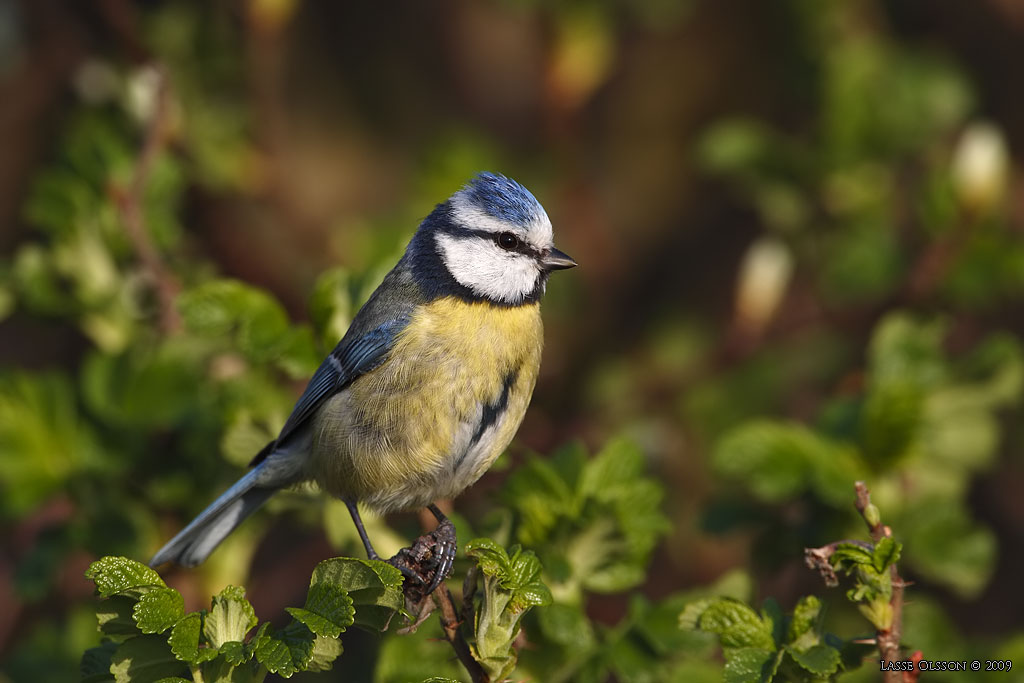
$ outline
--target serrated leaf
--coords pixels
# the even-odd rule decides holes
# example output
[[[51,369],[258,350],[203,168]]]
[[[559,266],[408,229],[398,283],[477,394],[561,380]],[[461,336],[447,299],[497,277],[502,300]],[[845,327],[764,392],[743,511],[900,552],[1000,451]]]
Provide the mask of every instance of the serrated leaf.
[[[465,547],[466,555],[476,560],[481,571],[490,576],[496,576],[503,580],[507,580],[512,571],[508,554],[502,546],[490,538],[478,538],[470,541]]]
[[[246,643],[236,641],[229,641],[221,644],[218,651],[223,655],[228,663],[233,666],[237,666],[250,660],[253,656],[253,652],[255,645],[255,639]]]
[[[184,614],[184,602],[182,597],[176,590],[169,588],[157,588],[142,595],[133,607],[132,617],[141,632],[147,634],[153,634],[162,633],[173,626]]]
[[[723,680],[727,683],[758,683],[771,681],[773,673],[772,663],[776,652],[772,650],[744,647],[729,652],[726,656],[726,662],[723,673]]]
[[[296,672],[305,670],[313,657],[314,643],[316,636],[304,625],[294,621],[278,632],[264,624],[257,633],[254,657],[269,671],[288,679]]]
[[[167,640],[174,656],[180,660],[195,665],[215,658],[219,652],[214,648],[200,648],[199,640],[202,620],[200,613],[193,612],[186,615],[175,624]]]
[[[118,646],[117,642],[107,641],[98,646],[90,648],[84,652],[80,663],[80,683],[99,683],[113,680],[113,676],[110,672],[112,657]]]
[[[124,557],[114,556],[106,556],[90,564],[85,574],[86,578],[93,580],[101,597],[108,597],[134,589],[151,586],[167,587],[156,571],[136,561]]]
[[[354,624],[375,631],[384,631],[395,612],[404,608],[404,598],[401,588],[403,579],[400,571],[385,562],[367,561],[351,558],[333,558],[317,564],[311,579],[311,587],[320,583],[333,584],[347,592],[355,609]]]
[[[765,420],[751,420],[740,425],[721,438],[715,448],[712,458],[715,468],[726,476],[743,480],[758,498],[772,502],[784,500],[806,489],[814,474],[813,460],[829,458],[837,446],[824,439],[803,425]]]
[[[829,676],[837,671],[840,663],[840,652],[834,648],[824,644],[819,644],[802,651],[788,650],[789,655],[804,669],[819,677]]]
[[[354,622],[354,612],[353,601],[346,591],[336,584],[321,582],[310,587],[304,609],[288,608],[293,617],[303,623],[318,635],[335,638]]]
[[[336,638],[326,637],[318,635],[314,642],[313,653],[306,670],[311,671],[327,671],[332,669],[334,660],[343,653],[343,645],[341,641]]]
[[[110,670],[116,683],[148,683],[167,677],[187,675],[188,669],[184,664],[176,659],[170,650],[166,639],[156,635],[148,635],[129,639],[119,646],[112,656]]]
[[[705,598],[696,600],[687,604],[679,616],[679,625],[681,629],[688,630],[696,630],[700,628],[699,623],[700,618],[710,605],[717,601],[719,598]]]
[[[751,648],[772,651],[776,648],[770,626],[764,623],[759,615],[746,605],[738,601],[726,598],[721,598],[711,603],[700,616],[698,623],[699,629],[719,634],[723,648]]]
[[[901,546],[891,537],[883,537],[875,546],[872,555],[872,560],[875,571],[881,574],[898,561],[901,553]]]
[[[211,608],[203,620],[203,632],[206,638],[213,647],[218,648],[224,643],[234,641],[244,641],[246,634],[258,624],[253,607],[246,598],[244,589],[236,586],[227,586],[212,599]]]
[[[583,495],[607,502],[629,494],[622,489],[629,486],[644,474],[645,464],[644,456],[641,450],[631,441],[619,438],[611,441],[585,465],[579,484],[579,491]]]
[[[117,638],[123,636],[134,636],[139,634],[140,632],[133,618],[133,608],[137,603],[134,598],[116,595],[105,600],[98,601],[95,606],[95,610],[98,624],[98,630],[105,635]]]
[[[815,596],[805,596],[799,601],[794,610],[788,629],[788,643],[795,643],[815,628],[821,608],[820,600]],[[804,649],[798,645],[796,649]]]
[[[842,568],[849,569],[858,565],[862,565],[874,568],[874,562],[872,551],[859,545],[851,543],[839,543],[834,550],[831,558],[834,565]]]

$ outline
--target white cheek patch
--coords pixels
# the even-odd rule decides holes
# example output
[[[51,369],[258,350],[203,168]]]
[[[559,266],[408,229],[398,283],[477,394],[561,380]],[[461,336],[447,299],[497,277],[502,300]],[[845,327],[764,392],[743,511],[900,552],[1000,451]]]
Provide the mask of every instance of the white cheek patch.
[[[443,233],[437,233],[436,238],[445,265],[456,281],[480,296],[511,304],[521,303],[535,288],[540,271],[534,259],[528,256],[503,250],[492,242],[476,237],[458,237]]]

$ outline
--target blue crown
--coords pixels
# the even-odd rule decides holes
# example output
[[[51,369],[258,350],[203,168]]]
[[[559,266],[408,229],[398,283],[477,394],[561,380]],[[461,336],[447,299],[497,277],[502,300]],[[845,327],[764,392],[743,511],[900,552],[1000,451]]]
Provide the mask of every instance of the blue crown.
[[[515,181],[500,174],[488,172],[480,172],[462,190],[463,196],[490,216],[517,225],[524,225],[545,214],[544,209],[530,191]]]

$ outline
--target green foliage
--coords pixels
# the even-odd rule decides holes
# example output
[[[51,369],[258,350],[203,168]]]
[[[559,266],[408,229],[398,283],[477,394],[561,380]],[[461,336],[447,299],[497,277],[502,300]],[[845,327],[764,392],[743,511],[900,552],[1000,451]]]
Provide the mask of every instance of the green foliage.
[[[470,542],[466,547],[466,554],[475,560],[483,577],[483,586],[476,612],[474,656],[481,664],[492,680],[503,680],[511,674],[515,667],[517,658],[513,644],[519,631],[520,621],[529,607],[549,605],[552,600],[550,590],[540,581],[541,565],[534,552],[522,550],[519,546],[513,546],[510,553],[490,539],[482,538]]]
[[[847,518],[843,487],[873,471],[876,498],[907,536],[906,563],[915,570],[966,595],[978,594],[989,578],[996,548],[990,531],[968,517],[965,498],[970,475],[989,467],[999,446],[999,412],[1019,402],[1024,388],[1024,355],[1018,342],[1002,335],[986,339],[962,359],[950,359],[942,347],[946,332],[941,320],[919,320],[905,313],[892,313],[881,320],[871,339],[863,394],[826,405],[818,429],[786,422],[758,419],[741,423],[721,437],[712,461],[721,474],[741,481],[760,500],[772,504],[798,496],[810,496],[822,506],[823,514]],[[915,484],[909,492],[899,483],[912,480]]]
[[[584,591],[616,592],[635,586],[643,580],[649,556],[658,538],[668,530],[668,524],[660,508],[663,493],[660,486],[647,476],[643,453],[629,441],[616,439],[590,460],[580,446],[565,448],[548,459],[532,458],[510,476],[503,492],[506,501],[519,517],[515,538],[536,552],[545,568],[545,578],[558,602],[579,602]]]
[[[681,629],[715,634],[725,658],[723,678],[731,683],[768,683],[772,681],[814,681],[832,678],[840,673],[858,668],[870,649],[855,640],[846,641],[822,630],[823,604],[813,595],[800,598],[790,615],[784,615],[776,602],[770,598],[765,600],[759,613],[743,601],[732,597],[712,597],[691,601],[678,616]],[[889,601],[893,592],[888,569],[899,558],[899,545],[890,538],[885,538],[871,549],[849,542],[838,543],[828,561],[833,569],[840,569],[854,577],[854,584],[846,595],[851,601],[860,603],[861,611],[877,631],[890,629],[893,615]]]
[[[416,149],[417,133],[381,111],[408,112],[437,124],[461,100],[487,105],[463,59],[447,60],[462,96],[431,113],[423,82],[410,87],[388,68],[385,78],[342,78],[343,117],[306,109],[308,83],[337,80],[332,61],[294,51],[304,77],[285,88],[287,117],[281,117],[259,43],[306,35],[320,11],[310,3],[147,3],[136,13],[142,25],[127,51],[114,41],[88,41],[79,66],[109,69],[109,93],[74,103],[67,82],[38,84],[64,93],[46,119],[44,162],[14,186],[29,233],[14,231],[0,260],[0,322],[10,327],[3,346],[31,364],[0,368],[0,522],[10,543],[3,569],[17,621],[5,648],[0,680],[62,681],[79,666],[82,680],[260,680],[264,675],[345,667],[344,678],[397,682],[467,680],[434,622],[340,654],[359,629],[382,632],[402,610],[401,577],[391,566],[338,557],[316,568],[304,604],[261,626],[241,587],[216,593],[208,610],[186,613],[183,598],[150,570],[117,556],[143,557],[227,485],[281,426],[304,380],[393,262],[413,225],[443,196],[478,169],[531,170],[546,203],[571,197],[571,216],[606,216],[612,231],[628,215],[630,250],[603,249],[589,273],[615,274],[613,291],[635,295],[618,328],[567,325],[557,313],[582,310],[584,286],[561,281],[545,298],[551,380],[537,393],[529,441],[622,434],[592,457],[580,446],[529,459],[496,485],[501,509],[460,508],[459,537],[490,536],[471,545],[477,587],[461,630],[492,672],[518,680],[660,682],[878,677],[856,664],[871,651],[844,638],[889,623],[887,566],[899,561],[916,583],[904,615],[904,645],[930,656],[1019,658],[1024,646],[1016,629],[966,620],[999,573],[998,525],[975,514],[980,498],[1013,488],[1024,361],[1014,316],[1024,291],[1024,243],[1013,223],[1020,167],[997,125],[980,120],[969,72],[890,27],[906,25],[894,3],[794,1],[756,9],[767,36],[784,35],[742,102],[744,112],[772,111],[771,118],[719,114],[697,142],[658,136],[693,130],[670,117],[689,100],[684,78],[678,101],[644,96],[666,83],[648,60],[681,51],[687,32],[674,30],[694,2],[658,2],[498,5],[444,26],[469,26],[485,37],[490,12],[517,12],[500,30],[542,30],[543,62],[520,60],[545,83],[514,79],[531,120],[540,114],[558,160],[538,158],[515,115],[468,130],[442,123]],[[785,617],[769,599],[754,604],[752,584],[775,585],[803,547],[850,536],[849,483],[864,477],[901,541],[836,545],[834,568],[851,583],[845,601],[803,597]],[[794,275],[777,315],[755,334],[726,325],[736,241],[758,230],[792,256]],[[261,512],[188,579],[203,596],[245,582],[265,516]],[[345,526],[331,542],[354,539],[345,512],[300,493],[278,495],[268,507],[280,524]],[[152,67],[135,65],[146,52],[170,75],[167,119],[138,197],[132,195],[156,100]],[[978,132],[993,134],[1004,164],[966,177],[956,161]],[[695,146],[697,166],[723,182],[704,202],[687,200],[691,169],[674,151]],[[720,242],[718,222],[689,212],[694,205],[722,212],[723,188],[748,227]],[[68,580],[68,569],[95,557],[96,615]],[[695,263],[696,288],[647,287],[649,274]],[[313,239],[347,264],[315,276],[303,245]],[[585,179],[563,171],[579,148],[610,161]],[[272,262],[245,259],[265,224],[279,231]],[[409,520],[374,520],[377,544],[407,535]],[[671,581],[702,582],[730,563],[747,562],[716,584],[679,593]],[[707,43],[732,58],[765,46],[727,39]],[[344,142],[340,152],[312,136],[327,117]],[[561,238],[573,240],[566,205],[548,204]],[[265,6],[302,20],[265,26],[252,13]],[[262,285],[290,293],[284,300],[232,277],[266,270]],[[126,199],[139,204],[143,247],[125,220]],[[353,163],[326,186],[319,163]],[[303,131],[297,145],[274,145],[277,128]],[[360,95],[362,81],[400,88]],[[567,131],[598,131],[601,141],[564,137]],[[586,99],[605,85],[610,95],[591,109]],[[307,324],[295,292],[310,291]],[[950,590],[959,604],[955,621],[947,610]]]
[[[386,563],[338,558],[322,562],[315,570],[304,607],[286,609],[294,620],[279,630],[264,622],[250,638],[248,634],[259,624],[253,609],[240,587],[228,586],[212,599],[210,611],[184,613],[182,596],[166,585],[154,570],[124,557],[105,557],[91,564],[86,575],[95,582],[100,601],[96,617],[105,642],[82,655],[82,681],[112,680],[137,683],[191,674],[196,681],[261,681],[268,671],[287,678],[300,671],[327,671],[343,649],[338,638],[353,622],[374,630],[386,612],[395,613],[401,600],[401,575]],[[356,618],[356,610],[369,612],[366,617]]]

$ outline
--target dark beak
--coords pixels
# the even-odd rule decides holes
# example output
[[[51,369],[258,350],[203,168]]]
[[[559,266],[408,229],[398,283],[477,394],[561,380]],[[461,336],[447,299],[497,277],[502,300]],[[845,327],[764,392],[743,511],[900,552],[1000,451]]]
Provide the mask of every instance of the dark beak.
[[[555,248],[551,248],[540,262],[545,271],[551,271],[572,268],[578,265],[572,258],[563,252]]]

